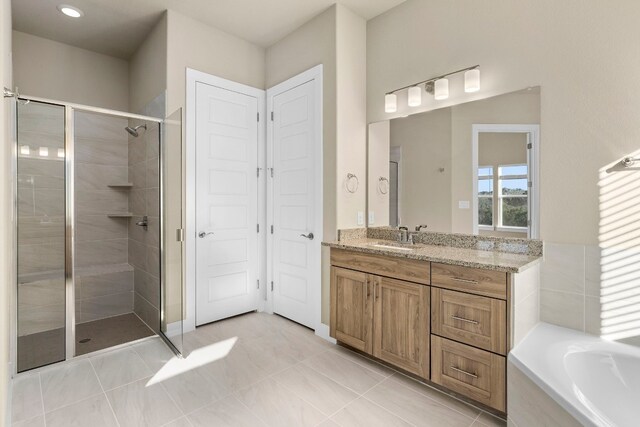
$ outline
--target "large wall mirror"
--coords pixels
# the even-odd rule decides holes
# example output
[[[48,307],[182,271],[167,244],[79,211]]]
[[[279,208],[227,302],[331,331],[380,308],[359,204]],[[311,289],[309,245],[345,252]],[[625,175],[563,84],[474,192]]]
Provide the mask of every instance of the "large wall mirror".
[[[389,226],[394,227],[405,226],[412,230],[488,235],[492,236],[538,238],[538,205],[540,125],[540,87],[532,87],[527,89],[486,99],[370,124],[368,143],[368,225],[372,227]]]

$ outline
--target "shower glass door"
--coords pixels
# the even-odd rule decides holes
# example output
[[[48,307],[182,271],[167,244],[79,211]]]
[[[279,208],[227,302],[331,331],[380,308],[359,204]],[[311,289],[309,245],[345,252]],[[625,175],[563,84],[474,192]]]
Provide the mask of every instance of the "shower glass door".
[[[17,143],[16,152],[17,186],[15,190],[17,198],[17,298],[18,302],[17,331],[17,370],[20,372],[64,360],[65,354],[65,206],[65,107],[47,103],[18,101],[17,106]]]
[[[178,354],[183,354],[183,325],[185,317],[185,293],[183,267],[183,209],[184,201],[182,184],[183,180],[182,135],[182,109],[179,109],[165,119],[162,129],[161,158],[160,170],[161,180],[162,232],[162,259],[161,304],[160,325],[163,338],[173,347]]]

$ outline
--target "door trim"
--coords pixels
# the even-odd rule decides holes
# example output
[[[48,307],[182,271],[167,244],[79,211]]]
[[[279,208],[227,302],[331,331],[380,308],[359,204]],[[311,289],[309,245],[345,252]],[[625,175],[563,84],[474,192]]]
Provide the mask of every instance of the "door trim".
[[[257,98],[259,115],[258,128],[258,167],[262,168],[258,184],[258,218],[260,229],[258,241],[258,275],[260,282],[258,293],[258,310],[262,312],[265,308],[265,300],[267,291],[266,280],[266,266],[264,261],[266,249],[266,185],[265,160],[266,156],[265,135],[265,91],[257,88],[228,80],[189,68],[186,68],[186,103],[185,116],[186,127],[186,165],[185,169],[186,225],[185,239],[186,251],[186,267],[185,271],[186,291],[186,314],[184,322],[184,334],[196,329],[196,323],[196,201],[196,89],[197,83],[202,83]]]
[[[273,98],[282,93],[309,82],[314,82],[315,110],[317,127],[315,136],[317,142],[314,146],[314,154],[317,161],[315,180],[315,215],[313,257],[315,261],[312,267],[314,274],[313,298],[315,305],[313,316],[316,334],[327,339],[329,329],[321,323],[322,303],[322,265],[321,244],[323,239],[323,134],[323,64],[316,66],[266,90],[266,105],[269,116],[273,110]],[[266,132],[267,138],[267,168],[273,167],[273,122],[268,119]],[[267,188],[267,224],[273,224],[273,182],[269,181]],[[273,250],[267,250],[267,281],[269,285],[273,279]],[[265,311],[273,315],[273,294],[269,287],[266,293],[267,297]],[[273,241],[272,235],[267,233],[266,248],[272,247]]]
[[[540,239],[539,230],[539,173],[540,125],[536,124],[472,124],[472,204],[473,234],[477,235],[479,233],[478,220],[478,199],[477,195],[478,189],[478,156],[479,134],[488,132],[495,133],[524,133],[530,135],[530,140],[532,147],[527,154],[530,181],[532,182],[531,193],[529,196],[530,216],[531,222],[527,237],[531,239]]]

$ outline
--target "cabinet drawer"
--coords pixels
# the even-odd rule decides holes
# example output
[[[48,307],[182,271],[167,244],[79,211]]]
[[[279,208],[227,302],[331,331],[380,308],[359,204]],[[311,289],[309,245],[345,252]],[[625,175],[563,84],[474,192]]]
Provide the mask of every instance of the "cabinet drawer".
[[[505,357],[432,335],[431,340],[432,351],[431,364],[431,378],[433,382],[503,412],[506,410],[505,400],[506,386],[505,382],[506,372]]]
[[[433,285],[445,288],[487,296],[506,300],[507,274],[502,272],[458,266],[433,263],[431,271]]]
[[[430,284],[430,263],[425,261],[421,261],[398,257],[367,254],[339,249],[331,249],[331,265],[365,272],[412,282],[426,284]]]
[[[480,296],[436,288],[432,288],[432,303],[431,307],[432,333],[490,351],[506,355],[506,301]]]

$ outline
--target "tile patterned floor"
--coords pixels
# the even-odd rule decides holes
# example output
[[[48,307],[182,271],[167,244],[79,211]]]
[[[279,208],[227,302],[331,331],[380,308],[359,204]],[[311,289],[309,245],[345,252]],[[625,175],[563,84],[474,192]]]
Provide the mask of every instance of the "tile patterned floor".
[[[73,361],[41,369],[17,378],[13,386],[13,426],[89,426],[150,426],[185,427],[214,426],[344,426],[439,426],[488,427],[506,425],[503,421],[348,350],[328,343],[301,326],[277,316],[254,313],[205,326],[185,336],[186,359],[175,358],[158,337],[114,350],[86,356]]]

